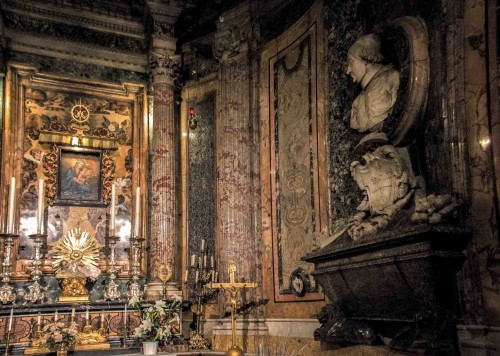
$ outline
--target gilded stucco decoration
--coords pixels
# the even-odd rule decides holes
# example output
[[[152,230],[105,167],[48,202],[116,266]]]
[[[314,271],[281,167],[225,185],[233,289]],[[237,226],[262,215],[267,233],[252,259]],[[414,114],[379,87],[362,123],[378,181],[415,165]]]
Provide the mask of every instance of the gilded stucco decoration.
[[[57,194],[57,180],[58,158],[58,149],[56,145],[52,145],[50,149],[43,157],[43,171],[46,178],[46,188],[45,195],[47,200],[47,204],[52,205],[55,203],[55,199]]]

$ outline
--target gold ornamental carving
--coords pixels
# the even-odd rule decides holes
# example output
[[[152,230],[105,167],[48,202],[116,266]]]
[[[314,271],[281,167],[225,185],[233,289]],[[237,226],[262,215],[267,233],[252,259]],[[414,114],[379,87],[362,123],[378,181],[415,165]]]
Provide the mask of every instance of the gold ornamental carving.
[[[94,236],[90,235],[87,231],[83,231],[79,228],[74,228],[66,233],[63,237],[51,245],[49,252],[52,254],[53,266],[56,270],[56,278],[63,278],[62,287],[63,290],[58,302],[70,302],[89,301],[89,296],[88,291],[85,286],[86,278],[93,280],[97,279],[101,272],[98,266],[100,246]]]
[[[115,179],[115,161],[111,156],[109,151],[104,151],[102,158],[102,174],[103,196],[103,200],[106,205],[110,204],[111,198],[111,191],[113,183]]]
[[[56,145],[52,145],[50,150],[44,155],[43,160],[43,164],[44,174],[46,178],[45,185],[46,183],[46,193],[45,193],[47,204],[51,206],[54,205],[57,192],[57,183],[58,161],[58,148]]]

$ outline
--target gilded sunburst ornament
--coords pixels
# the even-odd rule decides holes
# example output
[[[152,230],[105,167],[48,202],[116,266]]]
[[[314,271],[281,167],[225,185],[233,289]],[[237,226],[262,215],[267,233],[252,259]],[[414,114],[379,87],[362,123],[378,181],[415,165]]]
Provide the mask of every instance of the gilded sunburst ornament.
[[[88,277],[93,280],[97,279],[101,272],[98,266],[100,247],[95,238],[86,231],[83,231],[79,228],[74,228],[66,233],[63,237],[51,245],[50,252],[53,260],[52,264],[56,271],[56,277],[60,278],[77,277]]]

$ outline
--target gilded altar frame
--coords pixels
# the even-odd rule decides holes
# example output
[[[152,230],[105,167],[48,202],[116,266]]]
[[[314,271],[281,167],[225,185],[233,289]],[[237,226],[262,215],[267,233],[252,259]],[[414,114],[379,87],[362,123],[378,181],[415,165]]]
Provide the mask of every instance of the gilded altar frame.
[[[27,251],[33,247],[28,235],[34,233],[28,223],[37,208],[30,207],[22,194],[24,189],[23,176],[27,176],[24,167],[28,162],[24,154],[27,133],[31,128],[26,125],[25,116],[31,102],[25,99],[27,91],[46,90],[67,95],[94,97],[111,102],[124,102],[130,104],[132,122],[129,136],[133,138],[130,144],[128,163],[133,168],[128,189],[133,190],[137,187],[147,187],[148,161],[140,158],[148,155],[149,125],[146,85],[142,83],[115,83],[59,74],[45,73],[33,66],[14,63],[8,63],[5,80],[5,109],[2,138],[2,169],[0,183],[1,194],[0,207],[0,216],[6,216],[8,200],[8,184],[12,176],[16,177],[16,190],[17,204],[14,214],[15,229],[20,235],[19,241],[15,244],[13,252],[13,280],[20,281],[29,279],[27,252],[19,251],[20,244]],[[53,242],[74,226],[70,226],[71,222],[66,218],[55,236],[52,228],[44,227],[48,234],[48,243]],[[131,252],[128,252],[128,256],[118,259],[118,278],[127,279],[129,272],[129,256]],[[142,221],[147,221],[148,211],[148,190],[143,188],[140,210]],[[68,206],[68,209],[102,209],[101,217],[106,217],[105,205],[96,207]],[[54,274],[50,260],[46,260],[42,267],[43,274]],[[38,177],[49,178],[43,170],[43,165],[39,164],[33,171],[37,173]],[[55,215],[51,210],[58,207],[47,204],[46,221]],[[148,236],[147,224],[140,224],[140,236]],[[45,141],[45,154],[49,154],[54,145]],[[141,274],[145,275],[146,271],[145,255],[141,261]],[[124,248],[128,247],[129,242],[127,236],[121,240]],[[0,218],[0,232],[5,230],[5,221]],[[106,190],[102,190],[102,201],[106,202]],[[111,155],[119,154],[123,158],[124,152],[111,151]],[[86,215],[75,211],[76,216]],[[50,192],[46,190],[46,197],[49,198]],[[101,269],[106,267],[103,259]],[[133,229],[133,221],[130,217],[130,223]],[[106,152],[103,148],[103,159]],[[53,142],[57,145],[62,142]],[[37,193],[33,190],[32,195]]]

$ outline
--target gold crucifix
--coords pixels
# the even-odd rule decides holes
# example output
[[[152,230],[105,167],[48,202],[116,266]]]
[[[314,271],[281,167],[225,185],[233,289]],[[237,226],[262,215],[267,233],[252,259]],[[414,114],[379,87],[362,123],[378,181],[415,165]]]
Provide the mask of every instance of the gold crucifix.
[[[235,282],[235,275],[236,267],[234,259],[229,259],[229,266],[228,270],[229,274],[229,283],[212,283],[205,285],[205,288],[212,289],[219,289],[226,290],[230,292],[231,304],[231,316],[232,338],[232,347],[226,352],[226,356],[239,356],[244,355],[243,350],[236,345],[236,317],[237,299],[237,295],[238,291],[247,288],[257,288],[260,284],[253,282],[247,282],[239,283]]]

